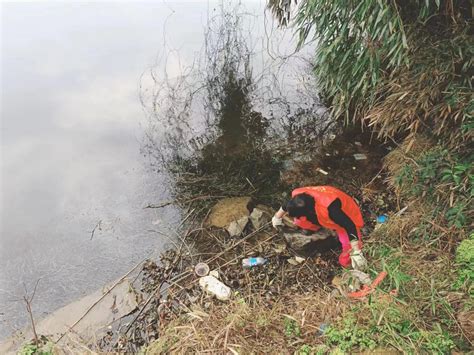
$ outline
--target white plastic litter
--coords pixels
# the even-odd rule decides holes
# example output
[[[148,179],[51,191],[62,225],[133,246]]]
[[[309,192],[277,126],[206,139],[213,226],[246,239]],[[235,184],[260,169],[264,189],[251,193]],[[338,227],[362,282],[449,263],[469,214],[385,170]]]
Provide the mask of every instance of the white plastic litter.
[[[357,160],[366,160],[367,158],[368,157],[364,154],[358,153],[354,154],[353,155],[356,161]]]
[[[228,300],[231,296],[231,289],[220,281],[215,277],[210,275],[199,278],[199,284],[203,290],[216,296],[217,299],[224,301]]]

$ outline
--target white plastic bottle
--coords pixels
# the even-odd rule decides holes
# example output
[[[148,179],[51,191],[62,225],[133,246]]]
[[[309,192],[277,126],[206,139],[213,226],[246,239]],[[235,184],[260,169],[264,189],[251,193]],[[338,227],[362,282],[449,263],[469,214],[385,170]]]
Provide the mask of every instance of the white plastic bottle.
[[[200,278],[199,281],[200,286],[206,291],[216,296],[220,300],[224,301],[229,299],[231,295],[231,289],[216,278],[212,275],[208,275]]]
[[[250,268],[256,266],[265,264],[267,261],[268,260],[262,257],[253,257],[251,258],[247,258],[242,260],[242,266],[245,268]]]

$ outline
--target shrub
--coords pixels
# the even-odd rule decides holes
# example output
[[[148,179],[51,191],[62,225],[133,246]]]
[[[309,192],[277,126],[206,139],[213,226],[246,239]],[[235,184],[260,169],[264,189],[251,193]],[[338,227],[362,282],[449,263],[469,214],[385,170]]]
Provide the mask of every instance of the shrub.
[[[296,1],[269,0],[269,7],[284,26],[290,22],[290,15],[294,13],[294,23],[300,38],[300,45],[309,39],[318,41],[314,64],[314,70],[321,91],[330,104],[334,118],[343,116],[348,120],[365,123],[377,129],[380,137],[393,138],[397,134],[414,134],[421,131],[446,138],[453,147],[460,147],[472,140],[473,132],[472,68],[474,63],[474,43],[471,6],[466,0],[400,0],[392,1],[368,0],[353,1],[333,0],[307,0],[298,5]]]
[[[472,284],[474,280],[474,233],[471,233],[470,238],[462,241],[459,245],[456,251],[456,260],[458,275],[458,279],[455,285],[457,289],[463,287],[466,289],[472,294],[473,292],[472,288]]]

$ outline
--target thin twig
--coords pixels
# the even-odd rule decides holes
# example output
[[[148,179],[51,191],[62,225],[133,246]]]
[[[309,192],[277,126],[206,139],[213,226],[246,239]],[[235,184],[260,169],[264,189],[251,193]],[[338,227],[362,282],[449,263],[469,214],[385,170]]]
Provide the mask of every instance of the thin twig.
[[[39,346],[39,339],[36,330],[36,328],[31,305],[33,300],[36,293],[37,287],[40,280],[39,278],[36,282],[32,295],[29,298],[28,295],[27,290],[25,284],[24,286],[25,290],[25,294],[23,298],[26,304],[26,308],[29,315],[32,327],[32,329],[34,337],[35,345]]]
[[[64,332],[62,334],[55,342],[55,344],[56,344],[85,317],[96,305],[118,285],[131,273],[137,268],[145,261],[148,259],[146,258],[145,258],[137,264],[108,289],[100,298],[91,305],[79,319]]]
[[[196,201],[201,200],[213,199],[220,198],[224,198],[228,196],[219,196],[205,195],[201,195],[203,196],[198,196],[190,199],[188,200],[182,201],[178,199],[167,201],[157,205],[151,204],[148,205],[143,208],[145,209],[150,208],[154,208],[156,209],[165,207],[172,204],[185,204]]]
[[[94,236],[96,230],[98,227],[100,231],[101,229],[101,224],[102,220],[99,220],[91,232],[91,235],[90,240],[92,240]]]

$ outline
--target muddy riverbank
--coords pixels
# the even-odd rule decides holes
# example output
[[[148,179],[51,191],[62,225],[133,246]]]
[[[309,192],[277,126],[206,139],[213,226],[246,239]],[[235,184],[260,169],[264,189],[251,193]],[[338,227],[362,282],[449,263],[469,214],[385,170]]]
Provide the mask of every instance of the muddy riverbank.
[[[381,159],[386,151],[381,142],[370,141],[370,134],[350,129],[328,140],[324,147],[309,154],[286,160],[287,169],[278,174],[279,185],[275,185],[270,195],[267,189],[258,190],[259,185],[254,185],[253,202],[250,197],[245,204],[248,208],[246,212],[236,206],[228,209],[219,203],[221,214],[218,218],[212,216],[217,212],[213,202],[193,201],[189,203],[192,216],[196,216],[194,223],[190,223],[188,231],[180,237],[179,247],[162,256],[162,265],[149,263],[144,270],[144,300],[132,320],[119,329],[110,332],[101,345],[101,350],[118,350],[135,352],[147,346],[150,353],[169,351],[203,350],[232,348],[225,331],[219,335],[219,328],[210,320],[218,318],[229,309],[234,309],[238,303],[249,312],[252,308],[256,313],[280,311],[284,303],[293,308],[295,299],[300,300],[310,294],[314,297],[326,297],[338,289],[333,283],[334,276],[341,271],[337,258],[340,248],[335,237],[330,244],[316,244],[316,251],[309,257],[295,251],[269,223],[272,215],[278,206],[277,201],[283,201],[292,187],[301,182],[301,186],[332,184],[353,193],[361,205],[366,223],[364,238],[368,236],[374,227],[376,216],[388,212],[393,202],[384,185],[381,171]],[[220,280],[232,289],[232,300],[227,302],[220,301],[202,291],[193,267],[200,262],[204,262],[218,272]],[[221,220],[230,221],[226,213],[249,215],[253,209],[264,210],[260,226],[249,221],[239,235],[231,236]],[[189,317],[199,320],[200,329],[196,329],[197,334],[208,332],[216,335],[213,344],[208,343],[209,339],[201,343],[195,338],[187,342],[186,327],[174,328]],[[242,258],[258,256],[268,259],[266,264],[249,270],[242,268]],[[241,331],[268,327],[266,320],[256,318]],[[272,346],[278,347],[285,343],[285,349],[298,349],[297,344],[288,346],[284,337],[279,336],[274,339]],[[324,312],[339,312],[336,308],[328,307],[325,311],[320,311],[312,321],[324,322]],[[364,154],[365,159],[357,160],[353,154]],[[198,206],[205,206],[205,213],[200,215]],[[333,296],[337,298],[325,301],[338,303],[338,296]],[[334,154],[336,158],[329,159],[327,154]],[[210,220],[220,227],[209,225]],[[354,143],[346,143],[349,137]],[[273,206],[265,206],[258,203],[266,203]],[[261,348],[255,343],[255,349]]]

